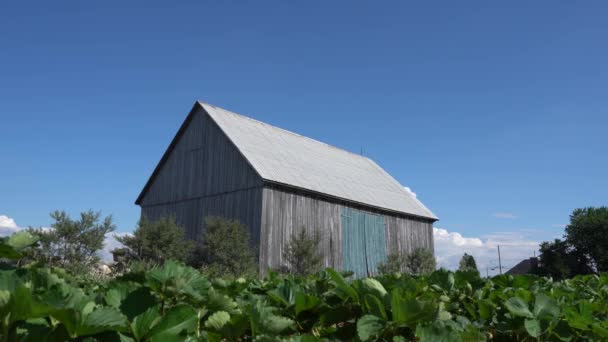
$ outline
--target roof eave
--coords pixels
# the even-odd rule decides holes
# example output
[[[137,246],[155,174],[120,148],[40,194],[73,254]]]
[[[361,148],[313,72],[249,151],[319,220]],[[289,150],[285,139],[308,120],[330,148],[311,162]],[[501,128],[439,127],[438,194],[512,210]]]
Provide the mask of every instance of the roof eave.
[[[395,214],[399,216],[403,216],[416,218],[429,221],[433,223],[439,220],[439,218],[435,216],[432,217],[414,214],[395,210],[376,206],[365,203],[352,200],[309,189],[296,186],[267,179],[263,179],[265,184],[269,184],[288,189],[299,191],[320,197],[346,203],[351,203],[358,206],[366,207],[382,212]]]

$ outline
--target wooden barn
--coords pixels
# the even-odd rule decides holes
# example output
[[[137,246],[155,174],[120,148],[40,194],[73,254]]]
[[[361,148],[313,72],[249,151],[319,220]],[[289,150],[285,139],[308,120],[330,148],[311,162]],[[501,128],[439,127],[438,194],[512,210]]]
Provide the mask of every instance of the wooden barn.
[[[197,102],[183,123],[141,192],[135,203],[141,206],[141,215],[153,220],[164,216],[173,215],[191,239],[199,239],[204,229],[204,217],[219,216],[238,220],[246,226],[259,253],[260,271],[283,266],[282,253],[290,237],[301,229],[320,233],[325,266],[352,271],[359,276],[374,275],[379,264],[392,251],[409,252],[417,248],[433,249],[433,235],[432,226],[437,217],[397,181],[370,159],[220,108],[209,104]]]

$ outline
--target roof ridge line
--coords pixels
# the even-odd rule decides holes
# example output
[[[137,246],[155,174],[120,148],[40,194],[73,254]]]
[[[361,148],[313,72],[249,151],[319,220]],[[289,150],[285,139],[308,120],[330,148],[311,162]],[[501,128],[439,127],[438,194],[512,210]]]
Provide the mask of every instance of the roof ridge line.
[[[196,101],[201,105],[207,105],[216,108],[220,109],[229,113],[249,120],[260,124],[274,128],[274,129],[278,129],[287,133],[327,146],[340,151],[345,152],[365,159],[372,160],[369,157],[350,151],[346,149],[335,146],[321,141],[286,129],[264,122],[242,114],[237,113],[227,109],[206,102]]]

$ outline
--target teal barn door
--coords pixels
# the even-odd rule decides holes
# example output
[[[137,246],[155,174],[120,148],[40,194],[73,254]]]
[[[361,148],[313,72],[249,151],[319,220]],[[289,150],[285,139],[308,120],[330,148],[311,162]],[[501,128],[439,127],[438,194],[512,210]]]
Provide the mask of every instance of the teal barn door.
[[[376,274],[378,264],[386,259],[385,224],[384,216],[371,214],[346,207],[342,209],[342,254],[343,258],[342,269],[354,272],[356,277],[364,277],[371,276]]]
[[[367,265],[365,249],[365,221],[358,211],[348,208],[343,208],[342,213],[342,250],[343,260],[342,269],[354,272],[356,277],[367,276]]]

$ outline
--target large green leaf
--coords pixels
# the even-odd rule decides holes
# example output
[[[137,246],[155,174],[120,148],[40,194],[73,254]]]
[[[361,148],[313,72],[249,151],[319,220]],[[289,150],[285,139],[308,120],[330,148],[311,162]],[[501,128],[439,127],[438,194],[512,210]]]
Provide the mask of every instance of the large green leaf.
[[[538,293],[535,299],[535,303],[533,311],[534,316],[538,319],[551,320],[559,318],[560,311],[557,302],[546,295],[542,293]]]
[[[205,298],[204,296],[211,286],[210,282],[199,271],[175,261],[166,261],[162,266],[156,267],[146,273],[146,285],[155,293],[164,298],[170,298],[177,299],[186,298],[191,301],[196,303],[200,302]]]
[[[433,318],[437,308],[437,304],[431,301],[408,296],[400,289],[396,289],[391,292],[391,306],[393,318],[394,321],[413,327],[418,323],[429,321]]]
[[[265,319],[264,328],[268,333],[276,334],[280,334],[286,330],[291,328],[295,325],[294,321],[286,317],[274,315],[268,317]]]
[[[268,296],[279,304],[286,307],[290,306],[295,304],[295,298],[296,286],[290,280],[285,280],[282,282],[272,290],[268,291],[267,294]]]
[[[220,293],[212,288],[211,287],[207,293],[208,298],[205,304],[206,309],[211,312],[220,311],[225,311],[232,314],[236,312],[238,306],[236,302],[232,299],[226,295]]]
[[[365,294],[363,297],[363,302],[364,312],[380,317],[386,320],[388,318],[386,312],[383,302],[379,298],[372,294]]]
[[[455,282],[454,274],[446,270],[441,269],[433,272],[429,278],[429,284],[433,284],[438,286],[445,291],[450,291],[453,289]]]
[[[104,331],[124,331],[128,324],[126,317],[117,310],[109,307],[100,307],[95,309],[89,314],[86,317],[83,323],[78,328],[77,332],[78,336],[92,335]]]
[[[286,317],[283,317],[275,314],[276,308],[267,305],[263,302],[257,299],[254,303],[250,304],[250,308],[249,313],[252,333],[255,335],[270,334],[282,334],[285,330],[290,329],[295,325],[294,321]]]
[[[9,245],[2,241],[0,241],[0,258],[2,258],[14,260],[22,258],[22,254]]]
[[[535,337],[539,337],[542,333],[542,331],[540,323],[537,319],[526,319],[524,323],[526,331],[527,331],[530,336]]]
[[[522,299],[518,297],[512,297],[505,301],[505,306],[509,311],[512,314],[516,316],[530,318],[534,318],[534,315],[530,311],[526,302]]]
[[[446,325],[440,321],[436,321],[428,324],[420,324],[416,327],[415,334],[418,338],[420,342],[461,342],[462,340],[460,334],[450,326]]]
[[[39,237],[30,233],[26,231],[20,231],[15,233],[8,238],[7,244],[12,247],[18,251],[34,244],[39,240]]]
[[[224,311],[218,311],[213,314],[206,320],[205,325],[206,328],[211,329],[217,331],[221,330],[230,320],[230,314]]]
[[[349,298],[358,303],[359,298],[357,293],[353,287],[348,284],[340,274],[335,271],[331,269],[327,269],[328,274],[334,283],[337,291],[341,298],[345,299]]]
[[[149,289],[145,287],[140,287],[128,293],[128,294],[121,302],[119,308],[122,313],[127,316],[128,319],[131,320],[136,316],[141,314],[150,308],[156,305],[156,301],[155,297],[151,294]]]
[[[578,303],[578,307],[566,307],[564,311],[568,324],[572,327],[581,330],[591,330],[591,326],[594,320],[593,313],[593,304],[587,301],[582,301]]]
[[[379,298],[384,298],[382,297],[386,296],[387,292],[383,285],[377,280],[372,278],[365,278],[360,281],[362,292],[371,293]]]
[[[194,331],[198,317],[196,311],[190,305],[181,305],[171,308],[167,313],[151,330],[148,336],[151,342],[174,341],[183,341],[188,334]]]
[[[224,325],[221,332],[224,337],[229,340],[236,340],[241,338],[247,331],[250,327],[250,323],[248,317],[244,314],[234,314],[230,316],[230,321]]]
[[[53,309],[47,304],[41,301],[33,294],[31,289],[25,285],[20,284],[15,289],[11,295],[6,307],[5,308],[10,314],[8,319],[10,323],[28,319],[43,317],[47,316]],[[6,295],[3,295],[2,301],[6,301]]]
[[[480,299],[477,303],[477,307],[479,315],[479,317],[485,320],[490,320],[493,316],[496,306],[493,302],[487,299]]]
[[[320,303],[320,299],[315,296],[312,296],[299,291],[295,294],[295,312],[297,316],[302,312],[310,310],[316,307]]]
[[[138,341],[143,339],[156,324],[160,321],[161,317],[159,310],[155,307],[151,307],[144,312],[134,318],[130,324],[132,333]]]
[[[360,339],[363,341],[375,340],[382,332],[385,327],[386,322],[382,319],[373,315],[365,315],[357,321],[357,333]]]

